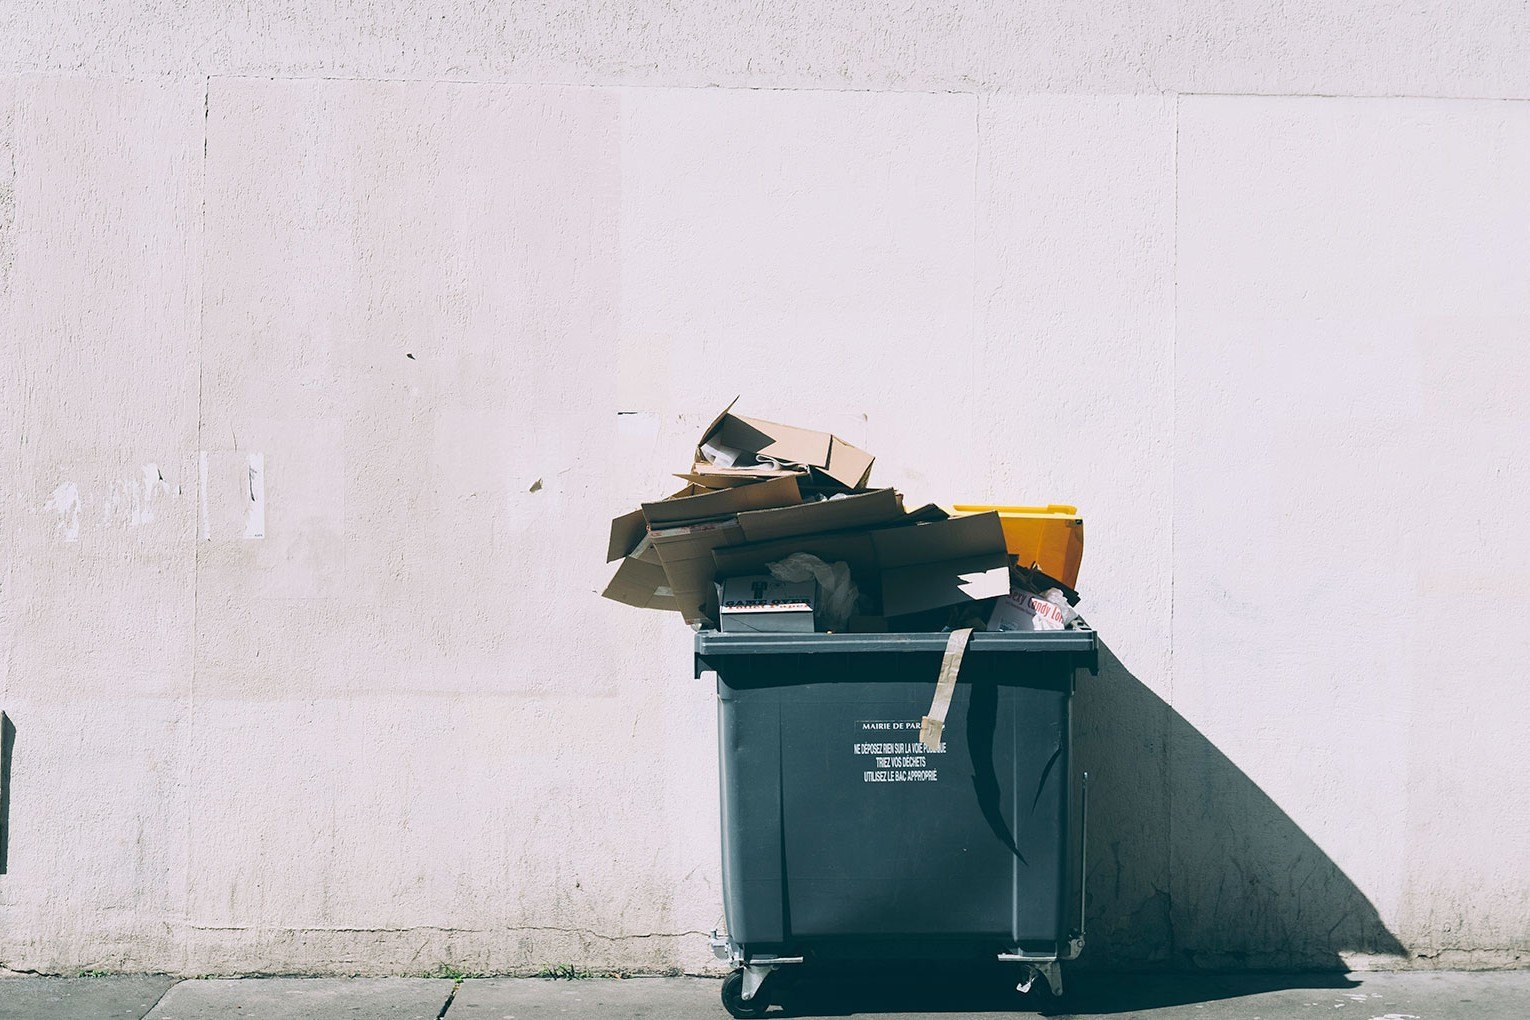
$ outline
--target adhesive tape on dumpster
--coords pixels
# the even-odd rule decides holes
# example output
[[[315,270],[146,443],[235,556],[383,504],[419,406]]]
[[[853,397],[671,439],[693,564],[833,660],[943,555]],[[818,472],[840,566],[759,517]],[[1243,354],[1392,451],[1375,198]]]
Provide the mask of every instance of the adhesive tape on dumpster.
[[[943,656],[936,688],[929,711],[921,720],[920,741],[928,751],[935,752],[940,746],[944,724],[951,702],[965,649],[974,629],[964,628],[951,632]]]

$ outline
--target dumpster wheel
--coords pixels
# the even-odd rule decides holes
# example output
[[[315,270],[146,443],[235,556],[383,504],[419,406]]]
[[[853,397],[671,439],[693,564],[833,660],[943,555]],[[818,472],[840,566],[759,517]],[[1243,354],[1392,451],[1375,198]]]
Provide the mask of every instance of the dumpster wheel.
[[[753,996],[746,1000],[744,994],[746,971],[742,969],[734,971],[727,976],[722,984],[721,995],[722,1004],[730,1015],[737,1018],[755,1018],[764,1016],[770,1004],[767,996],[763,995],[761,987],[756,985]]]

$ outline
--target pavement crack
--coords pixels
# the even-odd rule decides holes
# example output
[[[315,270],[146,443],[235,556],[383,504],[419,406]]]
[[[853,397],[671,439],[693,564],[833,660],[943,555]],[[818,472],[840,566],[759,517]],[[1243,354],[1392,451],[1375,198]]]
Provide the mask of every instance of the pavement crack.
[[[151,1016],[168,994],[171,989],[183,982],[180,981],[172,981],[160,994],[146,1012],[140,1016],[140,1020],[147,1020]]]
[[[437,1015],[436,1020],[442,1020],[447,1014],[453,1003],[455,996],[460,988],[462,983],[460,978],[454,984]]]

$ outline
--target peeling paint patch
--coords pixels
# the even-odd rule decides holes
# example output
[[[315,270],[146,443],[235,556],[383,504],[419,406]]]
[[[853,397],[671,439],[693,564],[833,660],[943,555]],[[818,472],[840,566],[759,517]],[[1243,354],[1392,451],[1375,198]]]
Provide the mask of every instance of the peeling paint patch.
[[[169,495],[170,487],[156,463],[144,464],[141,470],[141,481],[132,510],[132,522],[135,526],[152,522],[155,518],[154,501],[159,494]]]
[[[263,539],[265,535],[265,503],[264,460],[263,453],[251,453],[248,457],[247,482],[247,495],[249,502],[247,509],[244,537],[248,539]]]
[[[179,496],[180,488],[167,480],[156,462],[142,464],[131,476],[113,480],[96,490],[88,489],[82,493],[77,482],[64,482],[55,489],[42,509],[59,514],[57,530],[63,542],[79,542],[83,525],[92,524],[100,528],[134,529],[155,524],[163,500]]]
[[[43,508],[59,514],[60,519],[56,530],[61,534],[63,542],[77,542],[79,538],[81,510],[81,503],[77,485],[72,482],[64,482],[57,487]]]
[[[160,497],[171,495],[172,490],[156,463],[143,464],[137,478],[129,478],[113,483],[100,503],[100,518],[103,526],[122,524],[129,527],[138,527],[153,523],[156,518],[155,504]]]

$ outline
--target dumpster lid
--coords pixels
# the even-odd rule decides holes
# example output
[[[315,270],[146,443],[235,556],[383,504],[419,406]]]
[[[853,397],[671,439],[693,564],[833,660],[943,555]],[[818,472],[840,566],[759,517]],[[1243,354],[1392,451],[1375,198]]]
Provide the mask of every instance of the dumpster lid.
[[[885,653],[912,652],[943,652],[949,637],[947,632],[874,633],[726,633],[704,629],[696,634],[695,651],[698,656],[713,658],[731,655]],[[1097,646],[1097,633],[1088,627],[1071,630],[1024,632],[979,632],[971,635],[967,655],[982,655],[992,653],[1094,653]]]

